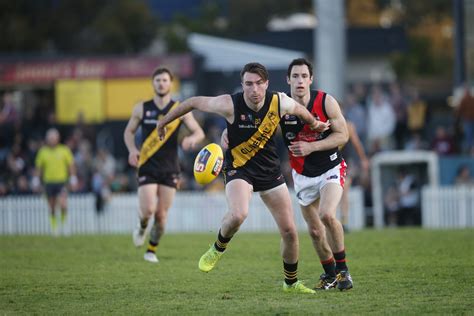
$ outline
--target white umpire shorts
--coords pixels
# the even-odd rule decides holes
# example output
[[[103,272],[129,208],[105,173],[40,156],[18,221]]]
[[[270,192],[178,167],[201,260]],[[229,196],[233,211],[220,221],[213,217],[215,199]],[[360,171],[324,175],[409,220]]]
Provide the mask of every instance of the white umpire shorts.
[[[292,174],[294,186],[299,204],[303,206],[308,206],[320,197],[320,191],[326,184],[331,183],[339,184],[343,189],[345,180],[347,166],[344,160],[341,163],[319,176],[315,177],[309,177],[302,175],[298,173],[292,168]]]

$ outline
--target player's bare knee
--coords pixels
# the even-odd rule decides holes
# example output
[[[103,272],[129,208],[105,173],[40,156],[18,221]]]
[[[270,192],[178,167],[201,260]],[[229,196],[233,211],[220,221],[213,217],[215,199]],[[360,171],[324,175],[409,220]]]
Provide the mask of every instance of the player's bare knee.
[[[295,228],[288,227],[281,230],[281,233],[282,239],[286,241],[287,242],[294,242],[298,240],[298,237],[297,232]]]
[[[234,225],[235,226],[240,227],[240,225],[242,225],[245,220],[247,216],[248,215],[242,212],[233,212],[231,218],[231,220]]]
[[[155,219],[157,223],[165,223],[167,218],[167,211],[162,209],[158,209],[156,213],[155,214]]]
[[[337,220],[335,216],[331,213],[327,212],[321,216],[321,220],[324,224],[325,226],[329,227],[333,225],[334,225]]]
[[[323,240],[322,239],[325,233],[325,230],[318,229],[314,227],[313,228],[309,228],[308,232],[312,240],[317,241]]]
[[[149,218],[147,219],[151,218],[154,212],[154,209],[151,207],[142,207],[141,211],[142,215],[142,218]]]

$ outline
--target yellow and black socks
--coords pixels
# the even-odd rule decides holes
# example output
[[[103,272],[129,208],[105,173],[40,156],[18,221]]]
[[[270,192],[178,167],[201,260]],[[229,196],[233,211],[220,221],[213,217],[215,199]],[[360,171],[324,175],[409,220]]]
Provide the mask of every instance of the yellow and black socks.
[[[336,275],[336,266],[335,259],[332,257],[326,260],[322,260],[320,261],[323,268],[325,272],[325,274],[331,277],[335,277]]]
[[[291,264],[287,263],[283,261],[284,273],[285,280],[284,278],[284,280],[287,285],[291,285],[297,282],[297,270],[298,262]]]
[[[152,227],[150,234],[150,238],[149,243],[147,250],[147,252],[157,253],[156,252],[156,250],[162,236],[163,232],[158,226],[155,221]]]
[[[215,243],[214,244],[215,249],[220,252],[224,252],[226,249],[228,244],[232,237],[223,237],[221,233],[221,230],[219,230],[218,237]]]
[[[146,218],[142,218],[144,219],[140,219],[140,227],[142,231],[145,231],[148,225],[148,219]]]
[[[341,271],[347,271],[348,269],[347,264],[346,266],[346,261],[345,257],[346,257],[345,249],[342,250],[342,251],[333,254],[336,262],[336,273],[338,273]]]
[[[147,249],[147,251],[145,252],[156,253],[157,247],[158,247],[158,243],[152,242],[150,239]]]

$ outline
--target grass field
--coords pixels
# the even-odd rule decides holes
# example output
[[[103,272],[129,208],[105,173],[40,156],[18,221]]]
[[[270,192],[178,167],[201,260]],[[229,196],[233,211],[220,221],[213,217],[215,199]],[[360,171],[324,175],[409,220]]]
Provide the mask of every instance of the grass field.
[[[382,314],[474,314],[474,230],[438,231],[414,229],[354,231],[346,236],[346,245],[351,273],[354,279],[354,289],[346,292],[335,290],[319,292],[315,295],[290,295],[282,292],[282,265],[279,253],[279,236],[275,234],[238,234],[215,270],[207,274],[198,271],[197,263],[200,256],[215,238],[215,234],[169,234],[164,236],[158,252],[161,262],[155,265],[142,260],[143,250],[132,247],[130,236],[75,236],[63,238],[40,236],[0,236],[0,314],[117,314],[138,315],[142,314],[169,315],[237,315]],[[302,232],[301,239],[299,278],[312,287],[322,271],[307,235]]]

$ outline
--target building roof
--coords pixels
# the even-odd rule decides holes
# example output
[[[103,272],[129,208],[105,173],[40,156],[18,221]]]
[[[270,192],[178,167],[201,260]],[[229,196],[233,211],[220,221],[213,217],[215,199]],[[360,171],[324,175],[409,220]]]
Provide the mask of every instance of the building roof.
[[[288,66],[288,61],[306,55],[302,50],[292,50],[265,45],[252,43],[200,34],[193,33],[188,36],[188,45],[192,51],[204,57],[204,68],[209,71],[234,71],[237,69],[241,69],[244,64],[251,62],[262,62],[267,69],[284,69]]]

